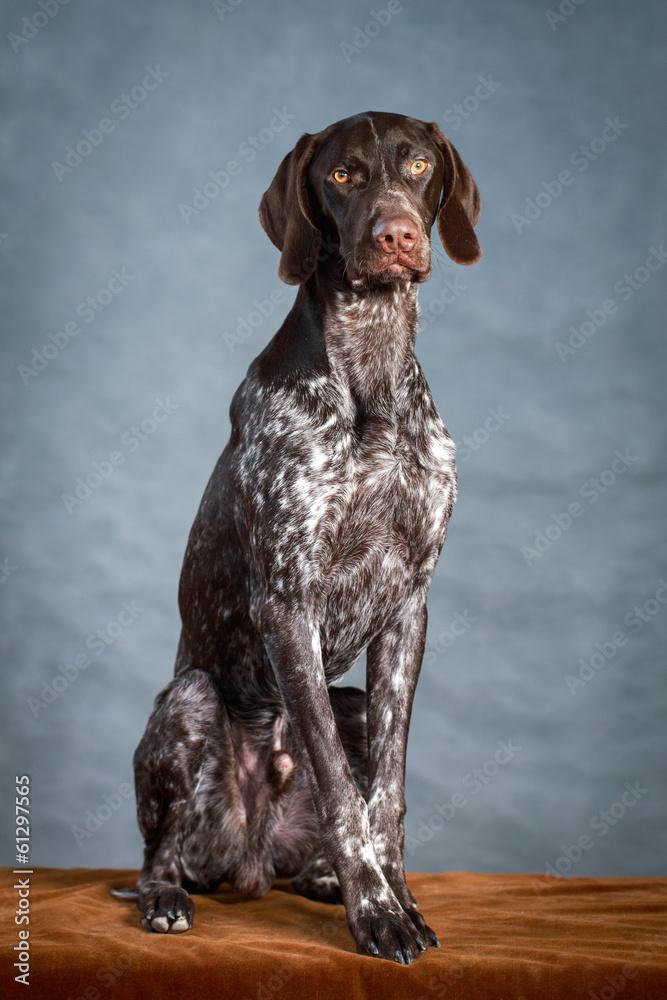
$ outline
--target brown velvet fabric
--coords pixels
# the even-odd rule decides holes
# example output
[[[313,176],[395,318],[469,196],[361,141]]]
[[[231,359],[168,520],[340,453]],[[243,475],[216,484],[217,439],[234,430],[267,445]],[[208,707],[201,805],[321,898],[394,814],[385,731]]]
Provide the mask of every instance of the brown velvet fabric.
[[[30,991],[13,981],[19,927],[13,922],[18,896],[12,871],[3,868],[0,883],[3,916],[0,994],[57,1000],[64,998],[93,1000],[231,997],[245,1000],[327,1000],[437,998],[475,1000],[578,1000],[667,1000],[667,880],[652,878],[601,879],[585,878],[559,879],[532,875],[410,874],[407,881],[426,919],[440,937],[441,949],[430,949],[410,968],[356,954],[340,906],[326,906],[295,895],[283,881],[260,900],[244,901],[224,886],[213,896],[197,896],[194,929],[180,936],[151,934],[140,926],[135,902],[111,898],[108,887],[134,886],[137,871],[36,869],[30,877]]]

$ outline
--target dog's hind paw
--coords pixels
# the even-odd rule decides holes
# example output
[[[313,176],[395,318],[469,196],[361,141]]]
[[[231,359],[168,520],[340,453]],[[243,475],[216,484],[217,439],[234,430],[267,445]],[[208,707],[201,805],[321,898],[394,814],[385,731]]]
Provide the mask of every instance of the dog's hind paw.
[[[186,891],[179,887],[170,887],[156,890],[148,895],[142,907],[141,923],[145,928],[158,933],[168,933],[177,934],[188,930],[192,927],[195,909],[193,902]]]

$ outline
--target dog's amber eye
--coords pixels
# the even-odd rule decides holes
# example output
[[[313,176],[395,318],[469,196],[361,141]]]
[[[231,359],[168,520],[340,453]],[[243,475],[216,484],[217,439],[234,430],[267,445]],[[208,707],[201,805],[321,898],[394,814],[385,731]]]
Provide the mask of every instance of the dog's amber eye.
[[[342,169],[337,169],[332,174],[333,178],[336,182],[340,184],[344,184],[349,182],[349,174],[346,170]]]
[[[426,160],[418,159],[413,161],[410,168],[412,174],[417,176],[422,174],[426,171],[428,164]]]

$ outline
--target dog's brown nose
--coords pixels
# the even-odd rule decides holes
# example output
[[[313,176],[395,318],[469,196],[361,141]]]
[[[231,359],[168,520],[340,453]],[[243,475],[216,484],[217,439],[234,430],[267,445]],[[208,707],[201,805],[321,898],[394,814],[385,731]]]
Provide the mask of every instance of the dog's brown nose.
[[[401,217],[397,218],[380,220],[373,229],[373,234],[382,249],[388,253],[396,253],[400,251],[408,252],[413,249],[418,239],[418,230],[414,221],[408,217]]]

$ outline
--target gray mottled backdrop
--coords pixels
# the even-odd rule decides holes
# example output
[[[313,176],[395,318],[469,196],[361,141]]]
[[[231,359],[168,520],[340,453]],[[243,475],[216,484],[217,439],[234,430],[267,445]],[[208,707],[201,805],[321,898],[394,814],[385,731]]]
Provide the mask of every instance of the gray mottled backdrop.
[[[3,538],[0,593],[3,607],[3,861],[13,863],[13,776],[32,778],[32,862],[66,866],[137,866],[141,851],[131,790],[131,759],[156,694],[171,677],[178,634],[177,582],[188,530],[210,471],[227,438],[229,402],[249,363],[275,331],[295,294],[277,278],[278,254],[258,226],[257,205],[282,157],[302,134],[364,109],[399,112],[439,122],[472,170],[482,192],[482,262],[468,270],[440,255],[421,297],[423,316],[417,351],[442,415],[459,447],[460,498],[430,596],[428,647],[416,700],[409,746],[406,867],[413,870],[544,871],[605,876],[663,873],[667,606],[664,437],[665,347],[664,37],[667,8],[658,0],[555,0],[551,10],[536,0],[393,0],[376,4],[249,0],[190,3],[12,0],[3,5],[1,150],[4,185],[0,244],[3,278]]]

